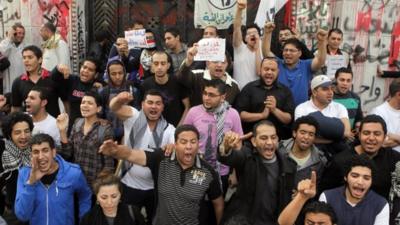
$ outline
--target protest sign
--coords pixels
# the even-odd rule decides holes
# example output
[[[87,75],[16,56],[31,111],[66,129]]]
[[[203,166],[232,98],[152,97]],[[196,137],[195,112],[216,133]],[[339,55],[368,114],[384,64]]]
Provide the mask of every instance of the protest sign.
[[[341,68],[342,67],[347,67],[346,62],[347,64],[346,59],[344,55],[327,55],[326,63],[327,69],[327,76],[332,79],[333,79],[337,69]]]
[[[139,29],[141,30],[137,30],[125,31],[125,38],[128,42],[128,47],[129,49],[136,48],[147,48],[148,46],[146,39],[145,33],[145,29]]]
[[[198,44],[197,53],[194,58],[195,61],[224,61],[225,57],[225,39],[213,38],[207,38],[199,41]]]

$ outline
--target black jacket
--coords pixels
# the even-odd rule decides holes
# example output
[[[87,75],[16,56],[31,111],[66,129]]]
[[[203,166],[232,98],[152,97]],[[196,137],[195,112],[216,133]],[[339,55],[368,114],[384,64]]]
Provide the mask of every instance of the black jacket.
[[[391,173],[395,170],[395,165],[400,159],[400,154],[394,150],[390,148],[380,148],[377,155],[372,158],[375,164],[375,174],[373,178],[371,189],[385,198],[388,199],[390,189],[391,185]],[[327,167],[321,180],[321,188],[318,189],[322,191],[335,188],[344,185],[345,168],[352,157],[357,154],[353,146],[351,149],[343,151],[336,155],[333,159],[328,167]]]
[[[262,159],[256,150],[255,150],[244,147],[240,150],[233,150],[230,155],[225,157],[219,156],[219,161],[236,169],[239,184],[236,193],[232,197],[225,210],[223,221],[225,222],[234,216],[240,216],[246,218],[250,224],[254,224],[257,221],[263,221],[263,224],[277,224],[277,219],[280,213],[291,200],[292,193],[295,188],[294,184],[296,172],[296,163],[277,152],[276,153],[279,166],[279,176],[278,185],[279,193],[277,193],[278,200],[276,209],[268,208],[263,207],[262,203],[264,192],[269,189],[264,185],[266,184],[267,170],[263,164]]]
[[[128,206],[123,204],[119,204],[118,207],[117,214],[114,220],[114,225],[145,225],[144,220],[138,209],[134,207],[132,207],[132,212],[129,212],[129,210]],[[85,214],[80,223],[80,225],[108,225],[108,223],[106,217],[103,212],[101,207],[97,204],[89,211],[89,212]],[[131,214],[133,214],[133,218],[132,216]]]

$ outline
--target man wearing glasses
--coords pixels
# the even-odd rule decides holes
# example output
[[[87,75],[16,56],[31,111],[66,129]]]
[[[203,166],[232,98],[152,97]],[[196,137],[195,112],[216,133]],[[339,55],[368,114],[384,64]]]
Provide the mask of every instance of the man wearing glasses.
[[[300,41],[296,39],[290,39],[286,40],[283,46],[283,59],[278,58],[279,76],[278,81],[289,88],[291,90],[294,97],[294,104],[296,106],[308,100],[309,85],[312,78],[312,73],[320,69],[325,63],[326,55],[327,31],[320,29],[316,34],[316,38],[318,42],[318,54],[313,59],[303,60],[299,60],[302,54]],[[263,52],[264,56],[274,56],[271,50],[271,38],[275,25],[273,22],[266,22],[264,26]]]
[[[185,87],[191,91],[189,98],[190,104],[192,107],[197,105],[202,104],[202,93],[204,89],[204,84],[207,80],[220,79],[227,85],[226,96],[225,100],[232,105],[236,98],[236,96],[240,93],[237,81],[232,78],[226,71],[229,67],[231,63],[231,59],[228,53],[226,52],[224,61],[206,61],[206,69],[204,70],[196,69],[198,70],[193,70],[192,68],[194,60],[194,57],[197,53],[197,46],[196,42],[187,52],[187,56],[182,64],[178,73],[177,74],[178,81]]]

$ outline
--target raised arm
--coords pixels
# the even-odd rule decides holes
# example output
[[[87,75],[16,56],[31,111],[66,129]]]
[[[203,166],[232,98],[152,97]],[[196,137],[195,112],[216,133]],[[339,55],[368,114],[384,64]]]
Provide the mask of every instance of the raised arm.
[[[318,52],[316,56],[316,57],[313,58],[311,66],[312,71],[314,71],[314,72],[320,69],[325,63],[327,52],[327,31],[320,29],[319,29],[317,33],[318,48]]]
[[[237,0],[237,7],[235,15],[235,17],[233,25],[233,47],[237,48],[238,47],[243,43],[242,33],[241,29],[242,21],[242,11],[246,9],[247,5],[247,0]]]
[[[120,120],[124,120],[123,121],[132,116],[133,116],[134,113],[131,107],[132,106],[126,105],[133,100],[133,95],[130,93],[125,91],[118,94],[118,95],[111,99],[109,106],[112,112],[114,112]]]
[[[297,192],[297,193],[293,200],[289,203],[281,213],[279,216],[278,220],[278,224],[281,225],[292,225],[294,224],[302,209],[305,203],[316,195],[316,174],[314,170],[311,175],[311,179],[307,179],[303,180],[298,183]]]
[[[262,41],[262,52],[264,57],[274,57],[274,55],[271,50],[271,45],[272,33],[275,27],[275,24],[272,22],[266,22],[264,25],[264,35]]]
[[[145,166],[146,166],[146,155],[144,151],[143,150],[135,149],[131,149],[128,147],[124,145],[119,145],[115,142],[112,140],[106,140],[100,147],[99,153],[104,154],[102,155],[110,156],[116,159],[120,159],[125,160],[138,165]]]

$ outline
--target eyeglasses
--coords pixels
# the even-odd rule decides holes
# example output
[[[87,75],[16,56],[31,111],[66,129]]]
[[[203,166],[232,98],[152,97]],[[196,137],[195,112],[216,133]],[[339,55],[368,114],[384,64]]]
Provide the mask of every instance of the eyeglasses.
[[[300,50],[294,49],[283,49],[283,52],[295,53],[299,51]]]
[[[212,93],[209,93],[204,91],[202,94],[203,96],[207,96],[211,98],[213,98],[221,96],[221,95],[216,94]]]

